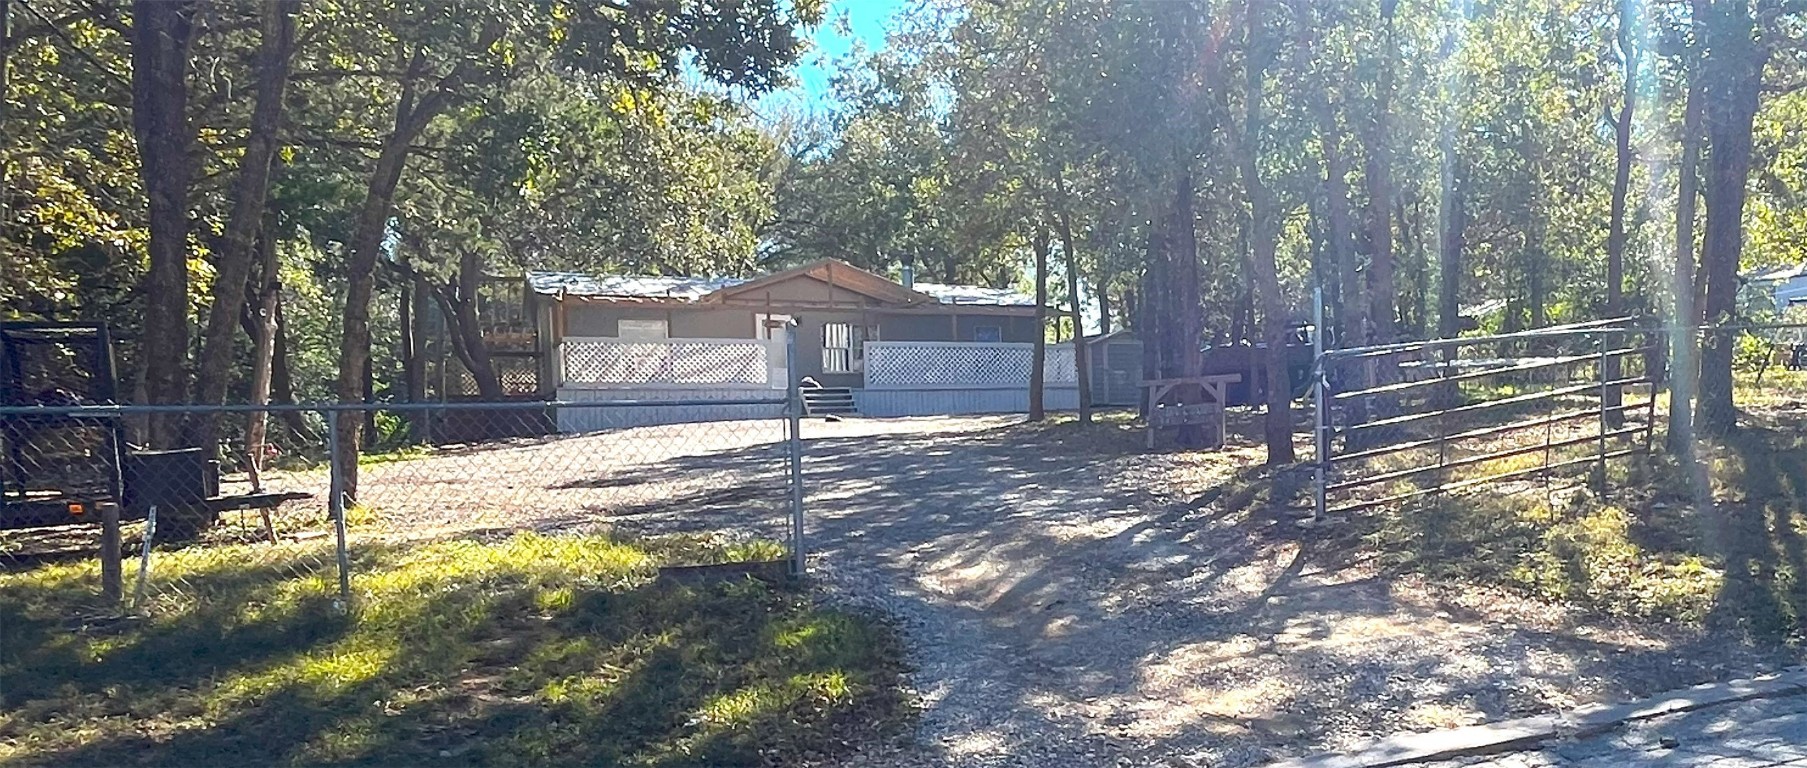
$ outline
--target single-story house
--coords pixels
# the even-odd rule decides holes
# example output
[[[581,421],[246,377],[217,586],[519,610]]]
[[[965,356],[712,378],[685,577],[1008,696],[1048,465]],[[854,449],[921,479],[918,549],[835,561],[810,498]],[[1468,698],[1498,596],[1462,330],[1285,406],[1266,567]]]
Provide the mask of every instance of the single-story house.
[[[1752,270],[1741,275],[1742,280],[1749,290],[1762,292],[1772,298],[1777,312],[1785,311],[1788,307],[1799,304],[1807,304],[1807,264],[1798,264]]]
[[[750,392],[780,390],[806,378],[852,402],[860,412],[876,415],[1020,411],[1026,407],[1030,347],[1039,332],[1034,296],[1013,290],[914,281],[907,268],[896,281],[838,260],[829,259],[748,279],[534,272],[527,275],[527,311],[537,325],[544,392],[561,400],[656,399],[745,399]],[[1071,347],[1050,344],[1048,405],[1053,408],[1077,407]],[[787,327],[795,332],[795,358],[787,368],[783,340]],[[745,409],[728,414],[686,413],[686,420],[753,414]]]

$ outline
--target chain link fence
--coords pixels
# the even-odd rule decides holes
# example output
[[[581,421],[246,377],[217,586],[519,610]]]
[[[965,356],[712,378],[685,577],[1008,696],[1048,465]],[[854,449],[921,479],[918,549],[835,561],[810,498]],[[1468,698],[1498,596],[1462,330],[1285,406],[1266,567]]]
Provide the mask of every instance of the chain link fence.
[[[200,601],[259,601],[245,584],[306,585],[343,603],[356,600],[362,579],[383,577],[370,563],[402,551],[451,541],[506,542],[510,558],[563,557],[598,536],[660,536],[661,546],[689,549],[673,560],[764,562],[770,571],[801,574],[804,555],[798,411],[793,397],[780,390],[774,398],[745,400],[377,404],[245,407],[39,405],[0,407],[0,571],[69,566],[71,575],[93,573],[75,567],[101,558],[100,582],[67,585],[99,595],[102,609],[118,604],[145,615]],[[216,435],[211,448],[148,450],[135,440],[151,418],[179,419],[188,435]],[[337,442],[335,425],[348,418],[361,421],[365,447],[351,472],[332,460],[350,450]]]
[[[1722,343],[1730,347],[1733,376],[1733,403],[1746,417],[1764,426],[1779,422],[1796,423],[1807,420],[1807,323],[1775,323],[1722,326],[1700,330],[1701,348]]]
[[[1527,332],[1327,351],[1320,358],[1315,413],[1317,515],[1341,514],[1422,497],[1484,487],[1499,491],[1506,482],[1545,488],[1557,477],[1587,473],[1603,484],[1607,460],[1649,450],[1656,420],[1656,391],[1667,368],[1662,334],[1613,322]]]

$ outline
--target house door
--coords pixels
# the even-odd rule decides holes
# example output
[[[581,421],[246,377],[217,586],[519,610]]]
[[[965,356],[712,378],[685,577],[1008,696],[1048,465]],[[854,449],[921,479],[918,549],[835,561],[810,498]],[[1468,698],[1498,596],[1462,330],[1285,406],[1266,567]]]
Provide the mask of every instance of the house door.
[[[755,317],[757,337],[767,342],[768,385],[774,388],[785,389],[789,386],[789,375],[786,366],[786,340],[794,318],[787,314],[778,314],[756,313]]]

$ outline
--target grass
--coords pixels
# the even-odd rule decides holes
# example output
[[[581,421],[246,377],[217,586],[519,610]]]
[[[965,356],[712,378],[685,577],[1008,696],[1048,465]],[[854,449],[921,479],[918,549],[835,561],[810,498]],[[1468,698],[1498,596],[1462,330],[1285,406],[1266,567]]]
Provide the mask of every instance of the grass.
[[[1547,487],[1542,480],[1485,486],[1473,492],[1431,497],[1358,514],[1355,527],[1368,549],[1393,566],[1459,584],[1502,585],[1537,597],[1581,605],[1608,615],[1736,630],[1754,642],[1799,645],[1807,636],[1807,424],[1807,416],[1797,413],[1756,410],[1736,434],[1699,442],[1699,462],[1692,469],[1659,451],[1609,462],[1605,494],[1585,482],[1587,466]],[[1517,457],[1454,471],[1449,480],[1535,465],[1530,458]],[[1740,392],[1740,403],[1758,402]]]
[[[493,541],[456,540],[355,550],[351,609],[341,611],[330,547],[314,544],[199,546],[159,553],[144,619],[80,620],[104,613],[91,603],[97,568],[91,563],[50,565],[0,576],[0,765],[586,765],[657,766],[786,764],[837,751],[855,737],[891,731],[909,711],[899,691],[899,645],[887,630],[860,617],[819,608],[794,589],[750,580],[696,588],[655,583],[658,565],[770,556],[773,545],[725,544],[701,538],[630,542],[601,537],[520,535]]]

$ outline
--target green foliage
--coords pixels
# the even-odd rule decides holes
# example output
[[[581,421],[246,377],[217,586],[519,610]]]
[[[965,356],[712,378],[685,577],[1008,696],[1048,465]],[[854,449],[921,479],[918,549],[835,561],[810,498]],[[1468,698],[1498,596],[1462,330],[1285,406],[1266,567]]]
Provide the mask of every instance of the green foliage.
[[[336,610],[330,551],[307,545],[247,545],[158,552],[152,593],[160,595],[144,619],[71,631],[62,624],[96,583],[93,564],[50,566],[0,577],[0,760],[9,764],[415,764],[447,759],[488,765],[755,766],[834,754],[848,729],[888,728],[906,713],[898,688],[898,644],[890,633],[856,617],[814,607],[806,595],[753,581],[691,588],[651,584],[655,566],[672,562],[655,539],[649,546],[597,537],[548,537],[525,534],[493,543],[453,540],[403,547],[358,547],[350,614]],[[684,548],[710,561],[736,553]]]

